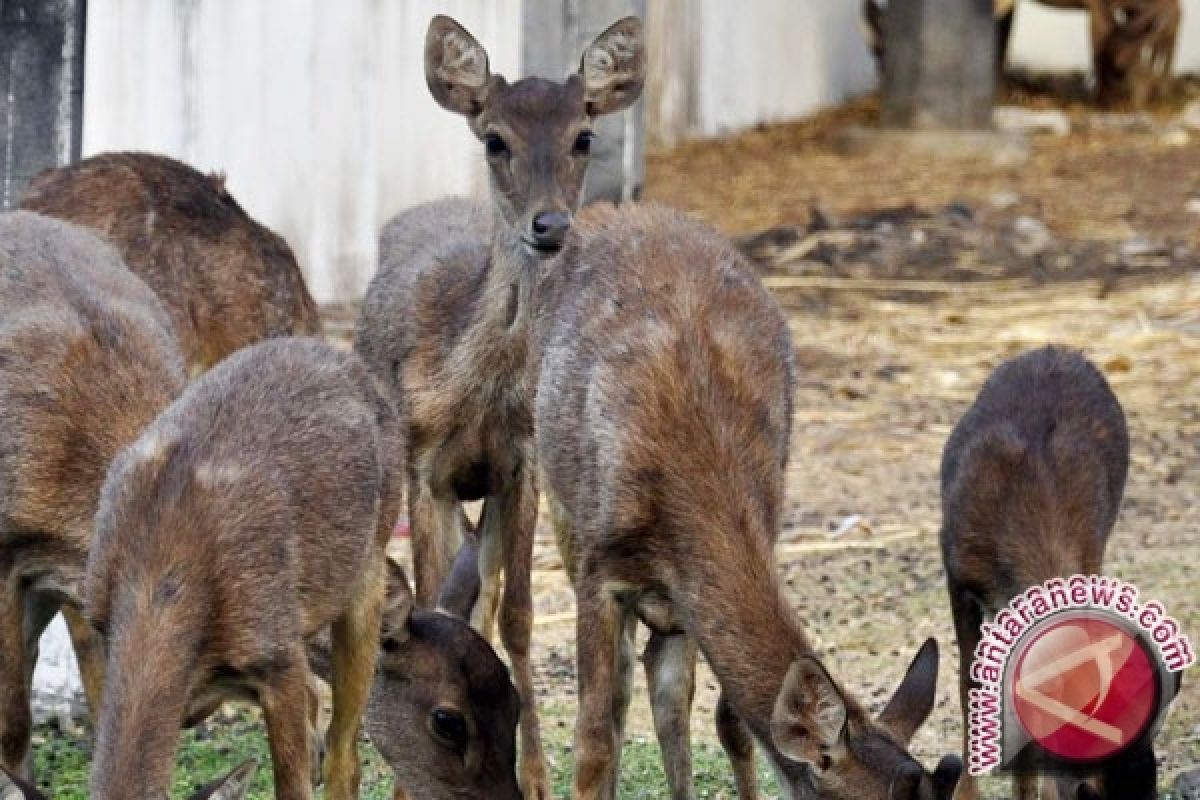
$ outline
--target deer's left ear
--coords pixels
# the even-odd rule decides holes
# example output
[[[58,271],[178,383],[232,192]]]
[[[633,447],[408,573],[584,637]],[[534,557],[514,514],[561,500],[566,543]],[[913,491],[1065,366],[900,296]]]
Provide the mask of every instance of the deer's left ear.
[[[621,111],[634,103],[640,95],[645,81],[646,63],[642,23],[638,18],[630,16],[618,21],[598,36],[583,54],[579,71],[585,85],[585,99],[590,116],[596,116]]]

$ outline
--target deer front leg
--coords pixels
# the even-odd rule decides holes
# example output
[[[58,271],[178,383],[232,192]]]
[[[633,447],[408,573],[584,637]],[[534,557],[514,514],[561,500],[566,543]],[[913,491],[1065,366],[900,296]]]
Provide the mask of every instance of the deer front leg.
[[[461,545],[463,533],[462,524],[463,517],[458,500],[448,493],[435,492],[419,466],[410,471],[408,490],[408,501],[415,583],[415,599],[418,607],[429,608],[435,605],[439,590]]]
[[[622,635],[622,611],[611,594],[605,591],[599,578],[590,576],[585,569],[576,585],[577,619],[577,677],[579,702],[574,745],[576,757],[573,793],[574,800],[611,800],[615,793],[617,756],[620,744],[615,716],[617,685],[618,638]]]
[[[537,515],[537,495],[527,468],[517,474],[513,491],[491,499],[497,501],[498,518],[495,529],[481,529],[481,547],[486,547],[486,540],[503,532],[504,586],[500,610],[500,635],[511,662],[515,683],[521,700],[520,729],[520,778],[523,791],[528,800],[547,800],[551,797],[542,744],[530,652],[533,618],[531,579],[533,546]]]
[[[692,766],[690,744],[690,722],[695,683],[696,644],[688,634],[661,634],[656,632],[651,634],[643,657],[657,738],[661,749],[668,784],[672,800],[691,800],[694,796],[692,781]]]
[[[501,572],[505,561],[506,551],[511,544],[507,526],[516,524],[507,498],[488,498],[484,502],[478,530],[479,548],[478,568],[480,575],[480,591],[478,600],[471,614],[470,624],[491,644],[495,644],[494,632],[501,596]]]
[[[32,780],[31,765],[27,760],[32,730],[29,677],[31,673],[30,656],[26,649],[25,614],[25,600],[16,575],[10,575],[0,586],[0,695],[6,699],[0,708],[0,765],[26,780]]]
[[[331,800],[351,800],[358,797],[360,774],[357,746],[362,717],[367,704],[375,673],[384,594],[383,561],[372,567],[372,574],[364,577],[348,610],[331,625],[333,665],[332,686],[333,712],[327,736],[326,796]]]
[[[99,717],[106,658],[103,640],[95,629],[85,620],[77,606],[67,602],[60,610],[68,629],[79,668],[90,714],[94,720]]]
[[[731,763],[740,800],[754,800],[758,797],[757,786],[757,778],[754,759],[754,739],[750,730],[732,709],[726,696],[722,693],[719,699],[716,711],[716,726],[719,739]]]
[[[274,775],[275,797],[279,800],[312,800],[310,749],[308,718],[309,705],[307,661],[302,647],[298,646],[289,663],[273,676],[271,682],[260,690],[259,698],[267,731]]]

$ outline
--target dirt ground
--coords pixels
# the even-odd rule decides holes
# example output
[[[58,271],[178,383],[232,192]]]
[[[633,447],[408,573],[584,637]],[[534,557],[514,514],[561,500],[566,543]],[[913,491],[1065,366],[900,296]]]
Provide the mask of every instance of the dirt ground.
[[[1123,509],[1107,552],[1106,571],[1136,583],[1146,595],[1160,598],[1196,641],[1200,634],[1200,598],[1195,567],[1200,561],[1200,406],[1194,393],[1200,368],[1200,215],[1186,209],[1189,198],[1200,197],[1200,132],[1183,139],[1155,132],[1082,131],[1063,138],[1034,138],[1031,160],[1023,167],[997,166],[986,160],[947,162],[839,155],[831,145],[840,126],[870,119],[874,102],[869,99],[803,124],[774,127],[717,142],[697,142],[650,156],[645,198],[687,209],[733,235],[783,225],[808,229],[814,207],[825,217],[850,217],[863,211],[908,206],[933,213],[954,202],[969,210],[984,238],[1001,239],[1017,215],[1031,215],[1045,223],[1060,250],[1086,254],[1057,281],[1041,280],[1034,260],[972,258],[975,284],[960,275],[965,247],[934,253],[882,276],[870,259],[816,258],[766,272],[790,315],[800,366],[786,521],[779,557],[794,605],[835,676],[872,708],[881,708],[922,640],[936,636],[942,652],[938,707],[915,739],[915,751],[929,765],[961,745],[956,680],[958,662],[936,537],[940,519],[937,472],[943,442],[990,370],[1007,357],[1049,341],[1082,347],[1105,371],[1127,412],[1132,436],[1132,465]],[[544,523],[538,544],[536,647],[545,723],[552,736],[569,736],[574,704],[572,595]],[[1189,679],[1158,741],[1164,790],[1179,771],[1200,764],[1200,692]],[[699,741],[715,742],[711,719],[717,684],[706,670],[700,679],[693,734]],[[646,696],[640,689],[633,702],[631,733],[653,739]],[[1158,256],[1129,271],[1127,241],[1154,241]],[[918,281],[902,292],[880,278]],[[989,790],[1006,797],[1007,784],[996,781]],[[1086,124],[1086,112],[1075,109],[1072,120]]]

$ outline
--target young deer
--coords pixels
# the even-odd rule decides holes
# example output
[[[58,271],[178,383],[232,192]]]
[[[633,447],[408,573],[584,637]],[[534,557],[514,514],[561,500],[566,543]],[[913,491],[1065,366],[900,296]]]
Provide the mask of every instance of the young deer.
[[[92,795],[104,799],[158,797],[169,789],[178,728],[207,714],[224,698],[249,698],[261,705],[270,742],[277,798],[311,798],[310,705],[306,641],[332,623],[333,711],[324,773],[328,798],[357,798],[359,774],[356,740],[374,676],[384,598],[385,549],[400,502],[401,433],[392,408],[361,361],[314,339],[274,339],[241,350],[195,381],[113,463],[103,489],[85,580],[86,614],[108,642],[108,664],[92,774]]]
[[[638,618],[659,638],[661,655],[647,659],[659,736],[684,737],[691,686],[686,639],[694,640],[718,677],[722,691],[718,723],[744,797],[754,797],[752,741],[764,746],[790,797],[945,800],[952,790],[962,764],[949,755],[931,777],[907,752],[904,745],[932,708],[937,667],[937,643],[926,642],[890,703],[877,721],[838,686],[814,654],[779,586],[772,550],[780,522],[791,415],[792,347],[787,323],[743,259],[718,234],[681,214],[654,208],[594,208],[582,214],[560,260],[541,285],[531,357],[538,462],[559,542],[576,593],[579,706],[575,743],[574,798],[614,798],[632,660],[631,619]],[[672,787],[673,797],[691,797],[681,774]],[[663,719],[679,720],[677,730],[664,730]]]
[[[69,621],[91,709],[97,712],[104,665],[102,647],[78,612],[79,586],[92,536],[94,516],[107,468],[118,451],[133,441],[184,386],[186,375],[168,316],[151,289],[126,269],[115,251],[88,231],[68,223],[23,211],[0,215],[0,459],[0,698],[0,765],[31,779],[30,743],[31,729],[30,690],[39,637],[60,608]]]
[[[489,639],[496,606],[500,602],[500,631],[521,696],[521,776],[526,792],[539,799],[548,796],[529,658],[532,612],[530,573],[537,504],[534,483],[530,400],[523,382],[533,288],[560,248],[579,203],[596,117],[625,109],[639,97],[645,71],[641,24],[635,17],[621,20],[600,35],[584,52],[580,69],[562,84],[531,77],[512,84],[490,72],[485,49],[455,21],[439,15],[430,23],[425,46],[426,78],[433,97],[445,109],[463,115],[485,146],[491,186],[490,208],[459,198],[442,200],[401,213],[381,233],[381,268],[368,290],[356,335],[356,350],[395,391],[408,425],[409,516],[412,528],[418,604],[430,604],[466,531],[460,502],[485,499],[479,529],[483,585],[478,624]],[[500,572],[504,573],[503,599],[499,598]]]
[[[205,175],[177,160],[145,153],[111,153],[91,157],[73,165],[45,171],[32,180],[20,206],[95,229],[120,252],[129,267],[152,287],[169,311],[185,355],[194,373],[207,369],[237,349],[269,337],[320,333],[321,327],[316,308],[289,246],[284,240],[247,215],[225,188],[223,176]]]
[[[255,761],[249,760],[240,765],[224,776],[202,787],[189,796],[189,800],[245,800],[258,765]],[[48,800],[47,796],[34,787],[0,767],[0,797],[4,800]]]
[[[1097,573],[1101,569],[1105,544],[1117,517],[1129,461],[1129,443],[1123,410],[1101,373],[1077,352],[1048,346],[1025,354],[998,367],[946,442],[941,469],[943,520],[941,544],[960,653],[960,683],[965,745],[970,665],[981,636],[980,626],[1008,604],[1015,595],[1054,577]],[[1037,775],[1017,776],[1014,786],[1019,800],[1038,798]],[[959,800],[972,800],[979,795],[974,778],[967,777],[960,786]],[[1145,791],[1154,796],[1153,754]],[[1132,798],[1144,795],[1128,792],[1110,797]]]
[[[384,613],[381,653],[363,723],[374,745],[394,772],[395,800],[521,800],[515,772],[515,737],[520,701],[506,669],[489,644],[466,623],[478,589],[479,578],[473,549],[463,548],[440,598],[438,611],[415,610],[402,568],[388,560],[388,596],[406,598],[406,603],[389,602]],[[328,635],[323,634],[309,646],[309,662],[314,671],[328,682],[333,674]]]
[[[1052,8],[1089,11],[1093,66],[1096,78],[1098,99],[1105,105],[1128,103],[1140,108],[1164,91],[1171,76],[1175,50],[1182,14],[1179,0],[1037,0],[1041,4]],[[863,0],[863,18],[866,25],[867,42],[875,58],[877,66],[882,70],[884,45],[884,17],[887,5],[883,0]],[[1005,65],[1014,22],[1016,0],[995,0],[996,50],[996,69],[1001,73]]]

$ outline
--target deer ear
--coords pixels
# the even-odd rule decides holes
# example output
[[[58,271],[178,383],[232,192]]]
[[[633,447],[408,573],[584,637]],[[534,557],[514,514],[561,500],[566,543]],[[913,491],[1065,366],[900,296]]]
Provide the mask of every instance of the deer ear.
[[[472,117],[479,113],[486,97],[490,74],[487,53],[470,33],[450,17],[438,15],[431,20],[425,39],[425,71],[427,84],[434,100],[446,110]]]
[[[585,98],[591,117],[621,111],[634,103],[640,95],[645,81],[646,63],[642,23],[638,18],[630,16],[620,20],[599,35],[583,54],[579,71],[585,85]]]
[[[479,546],[475,536],[468,534],[464,539],[459,551],[439,594],[438,603],[439,608],[468,622],[477,602],[481,587],[481,580],[478,563],[479,557]]]
[[[844,698],[822,665],[812,656],[801,656],[791,665],[776,701],[771,720],[772,741],[781,754],[795,761],[807,763],[819,771],[827,767],[829,760],[829,753],[842,739],[845,733],[847,714]]]
[[[256,761],[251,759],[238,766],[225,776],[204,787],[191,796],[188,800],[244,800],[248,793],[258,765]]]
[[[381,629],[382,648],[387,652],[404,643],[409,637],[408,623],[414,606],[414,597],[403,568],[390,558],[386,558],[386,590]]]
[[[0,800],[47,800],[45,796],[33,786],[16,777],[5,768],[0,765]]]
[[[909,667],[904,679],[879,717],[878,722],[906,744],[932,710],[935,698],[939,656],[936,639],[929,638],[922,646]]]

